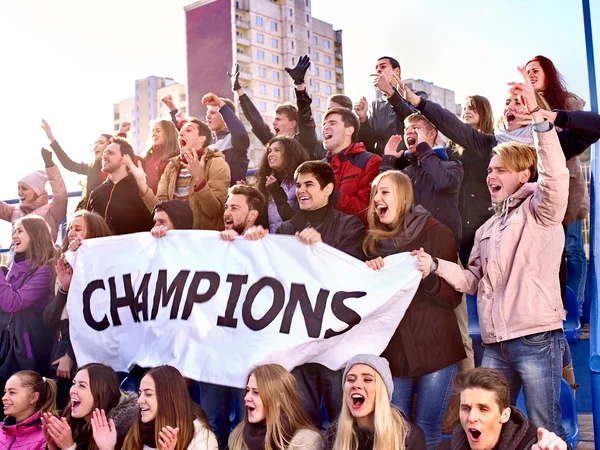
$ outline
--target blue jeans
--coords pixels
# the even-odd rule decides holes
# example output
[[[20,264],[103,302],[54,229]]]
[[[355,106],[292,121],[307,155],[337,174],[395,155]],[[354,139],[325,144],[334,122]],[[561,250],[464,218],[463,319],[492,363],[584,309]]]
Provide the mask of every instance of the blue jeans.
[[[414,413],[415,418],[414,423],[422,429],[426,437],[427,449],[434,449],[441,440],[441,435],[444,418],[453,391],[452,380],[458,372],[459,363],[456,363],[432,373],[418,377],[393,377],[394,389],[391,403],[401,410],[409,421],[412,416],[412,402],[415,392],[417,396],[416,407]]]
[[[218,440],[220,449],[226,448],[230,432],[234,427],[244,419],[245,411],[245,401],[244,403],[245,390],[206,383],[200,383],[200,405],[207,416],[210,425]],[[235,417],[231,421],[232,404],[232,400],[235,404],[234,409]]]
[[[565,242],[565,253],[567,260],[567,285],[573,290],[576,295],[579,308],[579,315],[583,316],[583,305],[585,298],[585,292],[587,269],[587,261],[582,234],[582,221],[580,220],[568,225],[566,229]]]
[[[564,334],[562,330],[555,330],[530,335],[494,344],[485,344],[482,366],[496,369],[503,373],[510,387],[511,404],[515,405],[522,385],[529,420],[538,427],[542,427],[555,433],[567,443],[567,436],[562,424],[562,416],[560,404],[560,387],[561,383],[563,354],[565,346]]]

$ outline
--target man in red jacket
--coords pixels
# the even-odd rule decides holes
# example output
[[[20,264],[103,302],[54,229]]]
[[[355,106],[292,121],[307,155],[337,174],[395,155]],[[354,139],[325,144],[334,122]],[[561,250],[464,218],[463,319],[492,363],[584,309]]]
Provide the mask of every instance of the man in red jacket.
[[[366,224],[366,216],[370,195],[371,183],[377,175],[381,161],[381,157],[367,151],[362,143],[356,143],[359,126],[358,120],[352,111],[342,108],[334,108],[327,111],[323,120],[322,135],[323,144],[327,152],[326,160],[334,170],[336,181],[335,190],[331,199],[332,203],[336,209],[344,213],[358,216]]]

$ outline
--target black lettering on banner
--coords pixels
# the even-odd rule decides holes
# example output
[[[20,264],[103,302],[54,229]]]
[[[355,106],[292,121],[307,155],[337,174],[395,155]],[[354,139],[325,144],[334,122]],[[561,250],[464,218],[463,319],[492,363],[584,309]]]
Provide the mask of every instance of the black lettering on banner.
[[[309,297],[307,293],[306,286],[302,284],[292,283],[290,293],[290,298],[285,310],[280,330],[281,333],[289,334],[293,317],[296,309],[296,306],[299,302],[309,338],[317,338],[320,336],[324,313],[330,291],[323,289],[319,291],[314,309],[313,308]]]
[[[242,309],[242,317],[244,322],[251,330],[256,331],[262,330],[272,322],[283,308],[285,301],[285,292],[282,284],[276,279],[269,277],[263,277],[249,288]],[[270,308],[262,318],[256,319],[253,317],[251,312],[254,301],[259,292],[266,287],[270,287],[273,292],[273,302]]]
[[[110,307],[113,326],[121,326],[121,321],[118,313],[118,309],[125,306],[129,306],[135,321],[137,321],[133,292],[133,288],[131,284],[131,274],[123,274],[123,281],[125,293],[124,297],[118,297],[116,289],[115,277],[109,277],[108,281],[110,292]]]
[[[237,324],[237,319],[233,317],[237,306],[241,292],[242,286],[248,282],[248,275],[239,275],[229,274],[225,282],[231,283],[231,288],[224,316],[218,316],[217,321],[217,326],[223,326],[232,328],[236,328]]]
[[[105,290],[105,285],[103,280],[94,280],[87,285],[83,293],[83,311],[84,319],[88,326],[97,331],[102,331],[108,328],[110,324],[107,316],[105,315],[102,320],[98,322],[93,317],[91,310],[91,297],[94,291],[98,289]]]
[[[135,322],[139,322],[140,318],[139,316],[141,311],[143,317],[143,321],[148,321],[148,290],[149,282],[151,278],[152,273],[146,273],[143,278],[140,286],[135,296],[134,303],[135,308],[134,319]]]
[[[328,329],[325,333],[324,338],[326,339],[345,333],[361,322],[361,316],[353,310],[348,307],[344,304],[344,300],[348,298],[360,298],[365,296],[366,292],[355,291],[351,292],[340,291],[334,294],[331,304],[332,311],[337,318],[349,325],[347,328],[341,331],[337,332],[332,329]]]
[[[181,319],[183,320],[187,320],[191,314],[193,307],[195,303],[202,303],[211,299],[217,293],[220,283],[220,277],[217,272],[199,271],[195,273],[189,288]],[[200,284],[203,279],[207,279],[209,282],[209,286],[207,290],[204,294],[198,294],[197,290]],[[173,309],[170,317],[173,319]]]
[[[189,270],[181,270],[174,279],[167,290],[167,270],[160,270],[158,274],[156,285],[152,311],[151,320],[155,320],[158,313],[159,306],[166,307],[168,304],[172,296],[174,295],[173,304],[171,310],[170,319],[176,318],[186,282],[190,272]]]

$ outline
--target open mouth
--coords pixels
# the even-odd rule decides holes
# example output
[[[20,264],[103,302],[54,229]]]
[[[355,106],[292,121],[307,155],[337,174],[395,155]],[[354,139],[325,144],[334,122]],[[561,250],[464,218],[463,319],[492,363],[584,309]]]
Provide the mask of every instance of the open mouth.
[[[490,192],[493,194],[497,193],[501,190],[501,186],[495,185],[489,185]]]
[[[268,161],[269,165],[271,165],[275,164],[277,160],[275,159],[277,158],[269,158]]]
[[[187,144],[187,141],[185,139],[181,138],[180,137],[179,142],[181,148],[185,148]]]
[[[233,219],[225,219],[224,222],[225,227],[228,228],[233,227],[234,222]]]
[[[148,407],[140,407],[140,411],[142,415],[143,414],[146,413],[150,411],[150,408]]]
[[[407,137],[406,141],[407,145],[411,146],[415,144],[416,144],[417,141],[416,138],[412,137]]]
[[[81,402],[77,400],[72,398],[71,400],[71,404],[72,410],[73,411],[77,410],[80,406],[81,404]]]
[[[516,116],[512,113],[507,113],[506,117],[508,122],[510,123],[516,120]]]
[[[277,127],[273,127],[274,129],[275,134],[278,135],[280,133],[280,129]]]
[[[299,201],[307,201],[311,198],[307,196],[301,196],[297,198],[299,199]]]
[[[352,402],[353,408],[359,408],[364,404],[365,400],[364,396],[363,396],[360,394],[352,394]]]
[[[469,428],[468,430],[471,440],[477,442],[479,439],[481,435],[481,431],[478,430],[473,428]]]
[[[256,408],[251,406],[246,406],[248,413],[250,413],[254,412]]]
[[[3,409],[5,410],[9,409],[12,405],[13,404],[3,404]]]
[[[376,210],[381,219],[381,217],[385,217],[388,211],[388,207],[384,205],[378,205],[377,207],[376,205]]]
[[[324,141],[331,139],[334,136],[330,133],[323,133],[323,135],[322,136]]]

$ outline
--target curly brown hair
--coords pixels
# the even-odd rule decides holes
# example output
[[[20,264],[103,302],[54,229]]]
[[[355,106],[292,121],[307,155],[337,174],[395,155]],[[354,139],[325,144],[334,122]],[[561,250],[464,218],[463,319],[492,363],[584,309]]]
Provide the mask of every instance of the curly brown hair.
[[[282,182],[288,183],[293,183],[294,179],[294,173],[297,167],[304,162],[310,160],[308,153],[300,143],[293,138],[278,136],[270,140],[266,147],[267,151],[265,152],[256,175],[258,188],[262,193],[266,195],[266,179],[273,172],[268,163],[268,158],[271,147],[274,143],[279,142],[283,150],[282,154],[283,160],[283,167],[277,172],[283,176]]]

